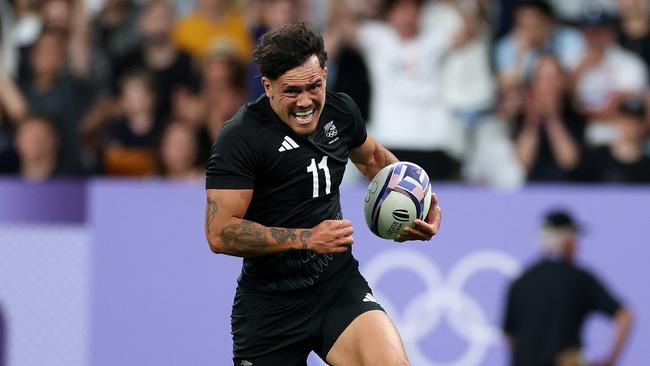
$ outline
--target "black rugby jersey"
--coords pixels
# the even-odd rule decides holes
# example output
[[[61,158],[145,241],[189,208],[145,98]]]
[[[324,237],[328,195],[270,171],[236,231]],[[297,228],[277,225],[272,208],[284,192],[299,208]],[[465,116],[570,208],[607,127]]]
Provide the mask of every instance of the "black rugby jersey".
[[[367,135],[364,122],[357,107],[348,95],[327,92],[324,108],[314,132],[307,136],[298,135],[276,115],[265,95],[243,107],[220,131],[212,148],[206,171],[206,189],[254,189],[253,197],[244,218],[269,227],[310,228],[327,219],[342,219],[339,188],[351,149],[359,146],[365,142]],[[244,258],[242,272],[238,280],[240,288],[264,292],[292,291],[308,288],[330,277],[345,265],[358,266],[357,261],[353,258],[350,249],[346,253],[321,255],[309,250],[292,250],[284,253],[252,258]]]

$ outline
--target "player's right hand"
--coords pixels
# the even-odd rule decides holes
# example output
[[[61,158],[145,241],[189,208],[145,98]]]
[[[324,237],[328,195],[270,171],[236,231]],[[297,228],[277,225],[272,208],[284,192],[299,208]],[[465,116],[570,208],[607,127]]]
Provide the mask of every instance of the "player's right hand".
[[[349,246],[353,243],[353,227],[351,221],[347,220],[326,220],[309,230],[312,234],[306,239],[307,245],[307,249],[323,254],[330,253],[341,253],[347,251]]]

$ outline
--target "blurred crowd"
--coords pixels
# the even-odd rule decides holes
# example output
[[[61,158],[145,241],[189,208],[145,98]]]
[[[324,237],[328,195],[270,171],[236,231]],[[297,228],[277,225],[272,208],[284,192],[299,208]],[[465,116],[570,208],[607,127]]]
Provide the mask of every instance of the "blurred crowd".
[[[163,176],[178,179],[201,178],[212,142],[221,127],[242,105],[262,94],[259,73],[251,60],[253,47],[266,30],[288,22],[306,21],[324,34],[329,55],[327,89],[349,93],[368,122],[368,131],[401,159],[421,164],[433,179],[499,187],[518,187],[530,182],[591,182],[650,183],[650,118],[645,108],[650,100],[650,7],[647,0],[434,0],[53,0],[0,0],[0,173],[35,181],[61,176]]]

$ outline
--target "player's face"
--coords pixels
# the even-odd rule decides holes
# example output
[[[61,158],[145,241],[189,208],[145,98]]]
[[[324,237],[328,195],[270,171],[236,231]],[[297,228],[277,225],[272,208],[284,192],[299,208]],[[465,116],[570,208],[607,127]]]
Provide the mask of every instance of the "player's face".
[[[297,133],[303,135],[311,134],[315,129],[325,103],[327,68],[321,67],[318,58],[314,55],[301,65],[286,72],[275,80],[261,78],[272,108],[279,118]]]

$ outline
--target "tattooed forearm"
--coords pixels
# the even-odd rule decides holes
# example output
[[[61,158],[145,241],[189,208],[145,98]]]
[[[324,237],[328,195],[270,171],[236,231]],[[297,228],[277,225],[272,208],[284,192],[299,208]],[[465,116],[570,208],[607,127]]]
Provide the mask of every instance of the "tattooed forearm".
[[[312,236],[312,232],[309,230],[303,230],[300,234],[300,240],[302,244],[302,249],[308,249],[308,241],[311,236]]]
[[[207,197],[206,214],[206,221],[205,228],[208,238],[212,236],[212,228],[215,214],[216,214],[218,210],[218,206],[216,202],[209,197]]]
[[[224,213],[219,210],[219,205],[212,198],[207,197],[205,230],[208,241],[213,252],[245,257],[250,257],[275,253],[292,249],[298,249],[306,244],[303,237],[298,241],[299,229],[289,228],[267,227],[254,222],[235,217],[223,218]]]
[[[258,254],[258,251],[262,248],[269,245],[266,239],[265,228],[250,221],[245,220],[239,223],[227,225],[222,228],[221,233],[221,239],[226,253],[238,255],[247,255]]]
[[[296,236],[295,229],[274,228],[270,228],[269,231],[270,231],[272,236],[278,243],[279,244],[285,244],[290,241],[296,240]]]

